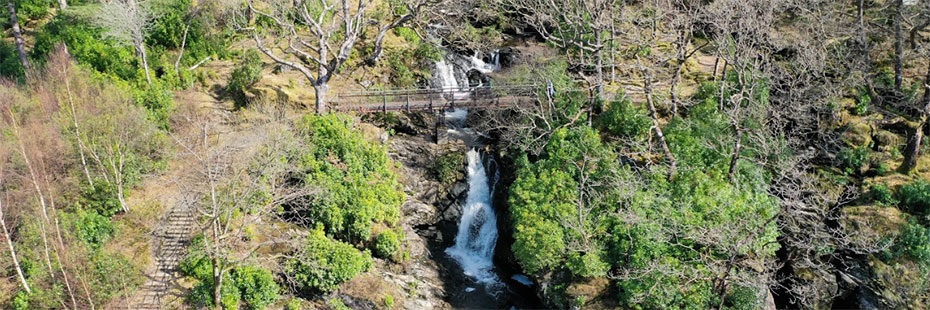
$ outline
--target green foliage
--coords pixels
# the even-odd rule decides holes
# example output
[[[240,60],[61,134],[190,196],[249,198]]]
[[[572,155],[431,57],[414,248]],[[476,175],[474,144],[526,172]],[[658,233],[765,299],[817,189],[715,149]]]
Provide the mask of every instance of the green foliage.
[[[461,173],[460,173],[465,161],[464,155],[459,152],[449,152],[439,156],[431,163],[430,170],[432,176],[441,183],[448,184],[453,182],[461,177]]]
[[[617,102],[612,102],[600,116],[599,121],[600,128],[604,131],[621,138],[638,140],[643,138],[648,132],[651,125],[651,121],[643,108],[634,106],[631,101],[621,94],[617,95],[625,99]]]
[[[837,159],[840,163],[841,167],[844,168],[844,172],[848,174],[857,174],[865,165],[869,163],[870,157],[870,148],[864,146],[853,148],[843,148],[837,155]]]
[[[243,56],[241,60],[230,76],[226,88],[227,93],[234,98],[237,107],[241,108],[247,105],[247,101],[246,92],[256,83],[261,79],[262,62],[258,52],[249,49]]]
[[[121,45],[109,39],[104,38],[102,29],[94,25],[88,15],[69,10],[56,15],[50,22],[42,26],[38,32],[32,52],[34,58],[44,61],[57,44],[63,43],[67,45],[69,53],[80,63],[87,65],[99,72],[127,81],[138,81],[144,78],[144,74],[132,48]]]
[[[338,285],[371,268],[372,260],[368,251],[360,252],[351,245],[327,238],[322,230],[314,230],[307,238],[305,245],[298,256],[285,261],[285,272],[294,279],[299,289],[307,293],[328,292],[335,290]]]
[[[879,183],[881,184],[875,184],[871,186],[869,194],[872,200],[876,202],[880,205],[886,206],[890,206],[898,204],[899,202],[894,196],[894,194],[890,188],[887,185]]]
[[[79,209],[83,209],[91,211],[103,216],[109,218],[122,210],[117,195],[116,186],[111,183],[108,183],[102,180],[98,180],[92,185],[84,183],[81,187],[81,194],[77,197],[75,205]]]
[[[388,294],[384,296],[383,301],[386,308],[391,309],[393,308],[395,303],[394,296],[389,294]]]
[[[868,108],[872,101],[867,89],[863,88],[859,88],[859,93],[856,99],[856,104],[853,108],[853,115],[860,115],[858,116],[864,115],[868,112]]]
[[[903,255],[907,256],[924,266],[930,267],[930,228],[925,227],[914,221],[910,221],[904,228],[896,241],[890,250],[893,257],[898,257]]]
[[[153,81],[152,85],[141,89],[137,88],[131,88],[134,97],[134,101],[136,105],[144,107],[148,115],[148,119],[154,122],[159,128],[167,130],[170,126],[170,116],[175,107],[173,97],[173,93],[164,85],[158,81]]]
[[[101,304],[114,298],[127,296],[143,283],[144,277],[142,271],[130,262],[128,258],[120,254],[97,251],[91,257],[92,273],[87,275],[89,288],[93,291],[97,304]]]
[[[98,249],[115,235],[116,229],[109,217],[103,216],[95,212],[79,209],[72,213],[63,213],[65,221],[69,226],[76,237],[93,249]]]
[[[906,211],[918,215],[924,215],[930,213],[930,182],[923,180],[917,180],[915,182],[901,186],[898,191],[898,196],[901,203],[901,207]]]
[[[29,310],[29,296],[25,289],[17,292],[12,301],[11,308],[15,310]]]
[[[395,225],[400,215],[400,206],[405,198],[394,170],[394,165],[389,159],[383,146],[373,143],[353,128],[354,120],[344,115],[331,114],[321,116],[309,115],[303,118],[296,126],[301,137],[307,142],[307,146],[297,151],[297,165],[302,171],[301,178],[305,184],[322,190],[322,194],[310,204],[306,211],[312,226],[322,225],[325,231],[336,238],[353,242],[368,240],[371,236],[371,229],[377,222],[391,226]]]
[[[0,41],[0,77],[6,77],[14,80],[18,80],[24,77],[24,69],[18,57],[18,54],[14,45],[5,41]]]
[[[609,213],[613,206],[609,202],[614,194],[609,190],[599,190],[604,199],[593,201],[578,201],[579,180],[583,178],[590,183],[613,181],[620,168],[616,165],[615,155],[601,143],[599,136],[593,129],[583,128],[561,129],[553,133],[542,157],[536,163],[529,163],[525,157],[518,159],[516,178],[510,189],[509,205],[515,231],[512,249],[517,260],[527,273],[535,274],[563,266],[568,259],[567,267],[573,274],[586,277],[606,274],[607,267],[600,255],[601,241],[591,239],[603,235],[606,224],[604,214]],[[589,248],[577,252],[568,249],[567,244],[580,243],[591,243]],[[574,222],[570,225],[562,224],[569,219]],[[579,209],[579,204],[584,204],[584,210]]]
[[[390,258],[394,256],[400,246],[400,239],[397,233],[391,230],[387,230],[378,234],[375,238],[374,247],[373,252],[375,256],[382,258]]]
[[[18,18],[21,25],[26,21],[42,19],[48,16],[51,8],[57,6],[57,2],[53,0],[7,0],[8,1],[14,1]],[[5,9],[6,9],[6,1],[1,2],[3,7]]]
[[[330,307],[330,309],[335,310],[350,310],[352,309],[347,306],[346,306],[344,302],[340,299],[336,298],[330,298],[327,303]]]
[[[287,310],[302,310],[303,308],[303,303],[300,299],[296,298],[292,298],[285,304],[284,309]]]
[[[274,302],[278,298],[280,289],[274,281],[272,274],[267,270],[252,266],[247,265],[234,268],[231,273],[231,279],[236,283],[243,301],[247,303],[251,309],[263,309],[268,305]]]

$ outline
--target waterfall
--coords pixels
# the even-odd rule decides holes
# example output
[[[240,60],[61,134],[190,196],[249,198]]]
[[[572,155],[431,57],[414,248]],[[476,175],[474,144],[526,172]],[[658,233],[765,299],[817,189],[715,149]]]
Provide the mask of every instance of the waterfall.
[[[469,58],[473,68],[484,74],[490,73],[496,71],[500,68],[500,62],[499,55],[500,57],[499,49],[495,49],[491,54],[491,63],[486,63],[482,58],[478,57],[479,53],[477,52]]]
[[[455,70],[453,66],[448,63],[444,58],[436,63],[436,70],[441,86],[444,90],[444,92],[449,92],[454,99],[464,99],[468,97],[468,91],[461,91],[458,81],[455,75]]]
[[[478,151],[473,149],[467,152],[468,166],[468,181],[469,187],[466,201],[460,221],[454,245],[446,249],[446,253],[457,261],[466,275],[474,278],[477,282],[487,284],[496,284],[501,282],[493,271],[493,256],[498,235],[496,217],[492,204],[491,185],[487,173]]]

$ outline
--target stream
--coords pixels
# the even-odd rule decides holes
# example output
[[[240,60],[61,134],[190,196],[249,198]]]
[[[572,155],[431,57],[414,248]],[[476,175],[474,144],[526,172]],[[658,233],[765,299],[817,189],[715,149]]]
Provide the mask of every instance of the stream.
[[[498,214],[494,207],[494,195],[500,176],[499,168],[492,155],[483,153],[481,134],[466,126],[468,109],[455,109],[445,112],[448,139],[463,140],[469,148],[466,154],[467,164],[467,194],[457,227],[454,242],[443,251],[447,255],[439,260],[447,272],[443,276],[447,284],[446,299],[454,307],[460,309],[507,309],[536,308],[540,306],[532,289],[533,284],[527,277],[517,273],[516,266],[501,268],[495,265],[495,253],[499,240]],[[451,54],[436,63],[435,80],[434,84],[447,90],[447,99],[466,99],[468,95],[467,87],[481,84],[468,79],[476,71],[484,75],[500,68],[496,51],[490,57],[489,63],[476,56],[467,57]]]

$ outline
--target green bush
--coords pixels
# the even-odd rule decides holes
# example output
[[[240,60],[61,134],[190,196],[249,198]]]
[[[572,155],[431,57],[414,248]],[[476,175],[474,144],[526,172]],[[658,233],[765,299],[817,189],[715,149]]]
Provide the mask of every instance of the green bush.
[[[396,253],[400,245],[399,237],[397,233],[391,230],[387,230],[380,233],[375,237],[374,248],[374,252],[375,256],[382,258],[389,258],[393,257]]]
[[[86,209],[97,213],[105,217],[110,218],[117,213],[121,211],[121,207],[117,195],[116,186],[111,183],[104,182],[103,180],[97,180],[92,187],[90,184],[82,184],[80,196],[76,200],[76,208]]]
[[[868,108],[872,101],[867,89],[863,88],[859,89],[859,94],[856,99],[856,104],[853,110],[853,114],[858,116],[864,115],[868,112]]]
[[[98,249],[115,235],[116,229],[109,217],[103,216],[95,212],[78,209],[74,213],[65,213],[65,220],[69,223],[75,236],[93,249]]]
[[[335,290],[338,285],[371,268],[372,260],[368,251],[361,252],[349,244],[333,240],[325,236],[323,230],[314,230],[307,239],[304,247],[296,257],[288,259],[285,263],[285,272],[294,280],[300,290],[307,293],[329,292]]]
[[[651,120],[646,114],[644,109],[635,107],[627,98],[625,100],[617,102],[612,102],[600,116],[599,120],[600,128],[604,131],[621,138],[634,139],[640,139],[648,133],[651,125]]]
[[[148,119],[157,124],[159,128],[167,130],[170,126],[170,117],[175,107],[174,98],[173,94],[161,81],[155,80],[151,86],[143,86],[140,88],[128,88],[133,92],[135,104],[145,108],[148,116]]]
[[[107,253],[103,251],[97,251],[91,258],[91,262],[93,273],[87,275],[88,283],[93,292],[97,304],[104,304],[114,298],[127,296],[143,283],[144,277],[143,273],[126,257],[120,254],[114,253]]]
[[[36,20],[41,19],[49,15],[50,11],[50,8],[57,6],[57,2],[53,0],[7,0],[10,1],[14,1],[18,18],[21,25],[30,20]],[[5,10],[6,7],[6,1],[0,2]]]
[[[385,307],[389,309],[391,309],[394,307],[395,301],[393,295],[388,294],[386,295],[385,295],[383,299]]]
[[[870,161],[870,152],[869,147],[861,146],[854,148],[843,148],[837,155],[837,159],[846,174],[858,174],[861,169]]]
[[[924,180],[919,180],[912,183],[904,185],[898,190],[898,197],[904,210],[913,214],[922,215],[930,213],[930,183]]]
[[[873,201],[877,202],[880,205],[887,206],[896,205],[900,201],[896,200],[892,191],[887,185],[883,184],[875,184],[871,186],[869,195]]]
[[[904,228],[897,240],[890,250],[894,257],[905,255],[913,259],[920,264],[930,267],[930,228],[925,227],[914,221],[910,221]]]
[[[18,53],[14,45],[5,41],[0,41],[0,77],[6,77],[14,80],[18,80],[24,77],[24,70],[18,56]]]
[[[251,309],[263,309],[268,305],[274,302],[278,298],[279,287],[274,281],[272,274],[267,270],[258,267],[246,265],[237,267],[232,270],[231,276],[239,290],[243,301],[245,301]]]
[[[461,177],[462,177],[460,172],[465,163],[465,159],[463,154],[459,152],[449,152],[439,156],[434,160],[429,169],[433,177],[440,182],[446,184],[453,182]]]
[[[292,298],[285,304],[284,309],[287,310],[302,310],[303,308],[303,303],[300,299],[296,298]]]
[[[314,227],[321,224],[326,233],[338,239],[355,242],[368,241],[371,236],[371,228],[377,223],[390,227],[395,226],[400,214],[400,206],[405,198],[395,171],[395,165],[388,157],[384,147],[369,140],[354,128],[354,120],[344,115],[331,114],[322,116],[310,115],[297,122],[296,127],[300,135],[306,142],[306,146],[297,151],[296,166],[302,171],[300,175],[304,185],[323,191],[303,210],[310,221],[309,226]]]
[[[99,72],[127,81],[144,81],[144,73],[140,70],[141,66],[134,52],[133,48],[118,44],[112,40],[104,38],[102,29],[92,24],[90,16],[69,10],[56,15],[49,23],[42,26],[38,32],[32,53],[40,62],[45,60],[57,44],[63,43],[67,45],[69,52],[79,63],[87,65]]]
[[[243,55],[242,59],[231,74],[227,83],[226,91],[236,102],[238,108],[244,107],[248,104],[247,101],[246,92],[256,83],[261,80],[262,61],[257,51],[249,50]]]

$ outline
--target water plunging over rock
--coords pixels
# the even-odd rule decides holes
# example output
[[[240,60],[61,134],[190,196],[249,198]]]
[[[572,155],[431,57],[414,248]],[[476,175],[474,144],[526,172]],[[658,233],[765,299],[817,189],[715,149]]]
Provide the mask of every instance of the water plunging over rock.
[[[469,190],[454,245],[445,251],[461,265],[465,274],[484,284],[496,284],[500,282],[493,270],[493,255],[498,235],[496,217],[492,204],[490,185],[487,173],[478,151],[472,149],[467,153]]]

